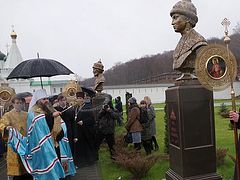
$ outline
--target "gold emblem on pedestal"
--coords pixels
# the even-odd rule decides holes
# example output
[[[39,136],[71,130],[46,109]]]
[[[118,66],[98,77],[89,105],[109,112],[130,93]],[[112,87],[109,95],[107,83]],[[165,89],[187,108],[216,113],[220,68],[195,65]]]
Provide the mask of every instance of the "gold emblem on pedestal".
[[[7,90],[4,90],[0,91],[0,100],[4,102],[7,102],[11,100],[11,93]]]
[[[76,93],[78,92],[82,92],[82,88],[80,86],[76,81],[72,80],[70,80],[64,87],[63,92],[62,94],[66,97],[68,102],[70,105],[74,105],[76,102]]]
[[[231,82],[235,80],[237,69],[237,65],[236,60],[233,54],[229,51],[227,49],[225,46],[219,44],[215,44],[213,45],[209,45],[201,49],[197,56],[195,66],[196,75],[197,75],[199,82],[209,90],[218,91],[222,90],[230,86]]]
[[[0,89],[0,119],[4,113],[4,112],[8,112],[11,108],[12,102],[11,103],[12,99],[12,98],[16,96],[15,90],[12,88],[7,85],[9,84],[6,84],[2,83]]]
[[[14,90],[15,89],[10,88],[12,87],[4,86],[4,85],[0,87],[0,102],[3,103],[10,103],[12,99],[16,94]]]

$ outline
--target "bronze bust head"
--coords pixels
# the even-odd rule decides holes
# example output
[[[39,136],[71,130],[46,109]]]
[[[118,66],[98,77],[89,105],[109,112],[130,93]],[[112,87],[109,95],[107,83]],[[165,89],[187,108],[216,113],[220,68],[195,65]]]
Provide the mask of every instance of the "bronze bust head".
[[[172,18],[172,24],[175,31],[175,32],[180,33],[182,37],[181,38],[178,43],[173,55],[173,69],[179,71],[183,73],[192,73],[194,69],[195,65],[195,61],[197,50],[202,46],[207,45],[206,39],[193,29],[196,25],[198,21],[197,12],[197,11],[196,7],[192,4],[191,0],[181,0],[174,5],[170,13],[170,14]]]
[[[94,64],[92,68],[93,68],[93,72],[95,79],[96,77],[95,82],[94,90],[98,93],[101,93],[103,89],[103,85],[105,81],[105,79],[103,75],[104,69],[104,67],[101,61],[99,60],[98,62],[94,63]]]

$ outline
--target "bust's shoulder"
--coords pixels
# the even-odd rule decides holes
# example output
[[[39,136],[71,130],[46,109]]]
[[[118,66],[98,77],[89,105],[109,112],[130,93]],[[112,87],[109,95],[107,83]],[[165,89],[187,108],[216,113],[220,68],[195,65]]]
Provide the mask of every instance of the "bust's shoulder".
[[[174,58],[177,59],[182,55],[184,54],[192,51],[198,47],[203,45],[207,45],[207,42],[203,36],[193,29],[191,29],[188,33],[184,34],[178,43],[178,44],[174,52]]]
[[[101,72],[96,79],[98,82],[104,82],[105,80],[105,78],[103,74]]]
[[[193,43],[193,46],[198,43],[205,44],[207,44],[207,42],[205,38],[199,33],[193,29],[192,30],[189,36],[190,36],[189,39],[192,39]]]
[[[183,43],[184,44],[183,47],[187,50],[193,49],[192,48],[192,47],[199,43],[207,44],[207,42],[205,38],[199,33],[193,29],[191,29],[188,33],[184,34],[179,43]]]

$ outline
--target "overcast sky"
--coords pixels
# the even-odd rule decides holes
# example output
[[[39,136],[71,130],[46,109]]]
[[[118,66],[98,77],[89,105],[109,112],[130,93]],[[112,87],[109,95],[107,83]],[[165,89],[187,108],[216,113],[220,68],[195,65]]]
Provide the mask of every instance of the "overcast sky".
[[[54,59],[59,61],[76,73],[82,77],[92,77],[92,64],[101,58],[106,70],[118,62],[125,62],[129,60],[147,55],[151,55],[174,49],[180,37],[180,34],[175,33],[171,25],[171,18],[169,14],[172,7],[179,0],[0,0],[1,7],[0,14],[0,50],[6,54],[6,43],[12,44],[9,36],[12,24],[18,36],[17,43],[21,53],[24,59],[35,58],[38,51],[41,57]],[[230,33],[240,20],[239,12],[240,4],[240,0],[191,0],[197,6],[199,21],[195,29],[206,38],[215,37],[222,37],[225,32],[220,22],[226,17],[231,20]]]

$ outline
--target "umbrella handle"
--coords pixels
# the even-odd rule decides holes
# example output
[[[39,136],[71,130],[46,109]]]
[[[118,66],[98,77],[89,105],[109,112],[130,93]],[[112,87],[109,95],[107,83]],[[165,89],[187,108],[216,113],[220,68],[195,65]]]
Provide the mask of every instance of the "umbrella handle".
[[[41,88],[43,89],[42,77],[40,76]]]

